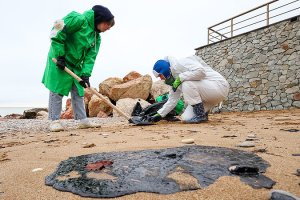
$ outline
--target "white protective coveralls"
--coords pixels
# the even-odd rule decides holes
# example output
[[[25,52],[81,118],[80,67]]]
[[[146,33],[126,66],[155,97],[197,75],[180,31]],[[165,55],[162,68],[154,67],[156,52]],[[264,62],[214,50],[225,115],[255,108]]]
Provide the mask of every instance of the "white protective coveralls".
[[[171,73],[175,79],[179,76],[182,83],[180,84],[175,93],[172,89],[172,86],[170,86],[169,91],[169,99],[164,105],[157,113],[164,117],[175,107],[180,97],[183,92],[184,102],[191,106],[202,102],[206,112],[212,108],[227,97],[229,90],[229,84],[223,76],[219,73],[214,70],[203,61],[200,57],[194,55],[189,57],[181,59],[177,61],[174,57],[168,56],[163,59],[170,63],[170,67]]]

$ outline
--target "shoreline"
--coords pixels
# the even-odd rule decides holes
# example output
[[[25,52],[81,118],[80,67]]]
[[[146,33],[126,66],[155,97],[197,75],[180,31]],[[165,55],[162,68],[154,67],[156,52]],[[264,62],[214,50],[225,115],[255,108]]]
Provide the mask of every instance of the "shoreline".
[[[43,107],[25,107],[18,106],[14,107],[0,107],[0,118],[5,118],[6,116],[15,115],[23,115],[25,111],[33,109],[48,109],[48,107],[47,106]],[[63,108],[62,106],[62,111],[65,111],[66,109],[65,105]]]

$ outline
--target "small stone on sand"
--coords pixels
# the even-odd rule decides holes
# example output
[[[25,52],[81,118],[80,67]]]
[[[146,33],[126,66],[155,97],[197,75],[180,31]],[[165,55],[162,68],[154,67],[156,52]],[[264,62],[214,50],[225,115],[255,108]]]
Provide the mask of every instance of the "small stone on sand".
[[[252,143],[248,142],[241,142],[243,143],[239,143],[238,146],[241,147],[252,147],[256,146]]]
[[[42,168],[36,168],[32,170],[32,172],[41,171],[44,169]]]
[[[181,141],[182,143],[189,144],[194,143],[194,139],[185,139]]]

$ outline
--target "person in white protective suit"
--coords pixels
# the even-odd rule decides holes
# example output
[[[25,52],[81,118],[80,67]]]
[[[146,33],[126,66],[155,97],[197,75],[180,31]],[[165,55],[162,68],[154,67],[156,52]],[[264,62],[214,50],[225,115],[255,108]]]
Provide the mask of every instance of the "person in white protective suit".
[[[224,77],[209,66],[199,57],[194,55],[189,57],[184,58],[177,61],[174,57],[168,56],[163,60],[158,60],[153,67],[153,73],[155,77],[160,77],[166,84],[170,85],[169,94],[169,99],[160,110],[159,109],[155,115],[151,116],[148,120],[152,122],[158,122],[170,112],[176,105],[182,92],[184,100],[188,105],[192,106],[194,114],[192,118],[185,121],[189,123],[198,123],[208,120],[208,111],[227,97],[229,90],[229,84]]]

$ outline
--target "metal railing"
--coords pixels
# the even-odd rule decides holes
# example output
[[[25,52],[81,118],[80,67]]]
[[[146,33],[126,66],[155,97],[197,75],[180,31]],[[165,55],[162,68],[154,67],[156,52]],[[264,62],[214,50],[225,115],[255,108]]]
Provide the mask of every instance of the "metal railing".
[[[274,8],[270,10],[270,5],[276,2],[279,2],[279,0],[274,0],[267,3],[252,9],[248,11],[226,20],[219,23],[208,28],[208,44],[220,41],[234,36],[234,34],[239,30],[241,35],[242,28],[246,32],[246,28],[262,22],[266,21],[266,25],[270,25],[270,19],[272,19],[280,16],[294,11],[300,8],[299,0],[293,0],[287,3],[287,0],[281,0],[284,4]],[[257,12],[260,12],[263,8],[267,9],[261,13],[257,14]],[[249,17],[245,16],[248,14],[254,14],[254,16]],[[287,9],[284,12],[279,10],[283,8]],[[238,20],[238,19],[238,18],[246,17],[248,18],[242,19]],[[249,24],[243,25],[241,24],[245,22]],[[274,13],[275,11],[279,11],[279,13]],[[237,25],[241,25],[241,27],[237,27]],[[263,19],[258,19],[259,16]],[[287,8],[288,5],[291,8]],[[272,12],[274,14],[271,16]],[[256,26],[255,28],[260,28]],[[252,22],[249,20],[253,20]],[[223,25],[224,27],[220,27]],[[260,25],[263,26],[265,25]]]

